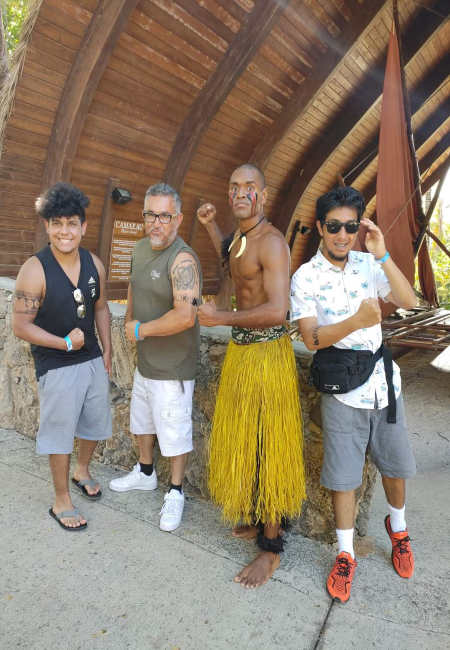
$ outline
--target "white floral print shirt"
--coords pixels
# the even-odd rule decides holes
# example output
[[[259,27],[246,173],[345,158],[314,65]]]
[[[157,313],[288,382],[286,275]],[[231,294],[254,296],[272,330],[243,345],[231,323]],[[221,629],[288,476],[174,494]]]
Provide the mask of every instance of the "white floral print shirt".
[[[370,253],[350,251],[344,270],[330,263],[319,250],[309,262],[301,266],[292,277],[291,286],[291,321],[309,317],[317,317],[318,326],[334,324],[348,318],[357,312],[363,299],[380,297],[384,300],[391,290],[388,280],[381,266]],[[364,384],[344,394],[334,395],[337,400],[356,408],[382,409],[388,405],[387,385],[385,376],[383,358],[376,363],[375,370]],[[382,343],[381,324],[357,330],[333,345],[338,348],[376,351]],[[393,383],[397,399],[401,390],[400,370],[394,362]]]

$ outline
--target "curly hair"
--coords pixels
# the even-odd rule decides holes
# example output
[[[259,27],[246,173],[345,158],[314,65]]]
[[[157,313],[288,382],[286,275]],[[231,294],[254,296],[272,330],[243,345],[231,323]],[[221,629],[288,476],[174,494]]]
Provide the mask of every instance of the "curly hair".
[[[89,204],[89,199],[81,190],[69,183],[63,182],[58,182],[48,189],[36,199],[35,205],[36,211],[40,216],[48,221],[52,218],[64,216],[67,217],[78,215],[82,224],[85,220],[85,209]]]
[[[327,213],[331,210],[338,207],[349,207],[355,209],[357,213],[358,222],[365,211],[365,203],[363,195],[357,190],[351,187],[341,187],[339,186],[324,194],[317,199],[316,206],[316,220],[321,222],[323,224],[325,221]]]

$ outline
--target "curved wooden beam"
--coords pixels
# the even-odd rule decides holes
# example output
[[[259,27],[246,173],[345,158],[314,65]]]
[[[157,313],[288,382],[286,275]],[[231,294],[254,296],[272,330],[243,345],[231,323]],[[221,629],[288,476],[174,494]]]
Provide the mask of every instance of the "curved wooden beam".
[[[303,193],[316,174],[329,157],[381,95],[384,78],[384,66],[385,54],[382,54],[373,69],[369,71],[364,80],[349,97],[333,121],[333,128],[327,131],[326,137],[322,136],[312,143],[303,156],[298,166],[293,172],[283,194],[283,202],[278,211],[273,216],[272,223],[285,233]],[[447,0],[438,0],[434,4],[437,13],[432,13],[425,9],[421,9],[408,25],[406,32],[404,52],[408,52],[408,57],[404,57],[405,66],[415,53],[417,53],[444,21],[441,15],[445,15],[444,11]]]
[[[202,137],[208,126],[263,42],[280,18],[289,0],[264,0],[257,4],[240,30],[235,36],[218,66],[196,98],[179,130],[166,165],[165,181],[181,191],[183,186],[185,176]]]
[[[130,15],[140,0],[100,0],[88,26],[77,54],[65,83],[54,122],[48,148],[41,186],[43,190],[60,180],[70,180],[73,161],[87,114],[99,82],[108,63],[110,56],[121,33],[128,22]],[[45,232],[39,227],[36,236],[36,246],[42,246],[46,241]]]
[[[254,150],[250,160],[256,165],[264,169],[267,165],[272,154],[297,120],[301,112],[305,110],[313,101],[315,96],[339,62],[346,54],[385,3],[385,0],[372,0],[362,5],[356,2],[350,3],[355,5],[352,9],[352,19],[343,29],[339,39],[328,38],[326,43],[329,47],[328,51],[321,59],[318,65],[314,66],[308,78],[304,80],[285,106],[275,122],[268,130],[265,138],[260,141]]]
[[[448,72],[450,68],[450,52],[439,62],[413,90],[409,92],[411,111],[411,115],[414,115],[423,105],[427,100],[442,84],[448,76]],[[342,175],[346,185],[351,185],[359,175],[361,175],[366,168],[374,159],[378,154],[378,134],[348,167],[348,170]],[[419,146],[415,140],[416,150]],[[438,119],[438,114],[435,119]]]

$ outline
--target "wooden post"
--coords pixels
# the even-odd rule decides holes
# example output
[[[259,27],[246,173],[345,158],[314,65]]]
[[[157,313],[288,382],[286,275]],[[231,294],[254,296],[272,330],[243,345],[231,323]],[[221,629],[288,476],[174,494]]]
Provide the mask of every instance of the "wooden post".
[[[105,268],[106,278],[108,278],[109,271],[110,255],[111,241],[113,229],[113,224],[112,203],[111,194],[114,187],[120,185],[119,179],[110,177],[107,182],[102,213],[100,235],[99,241],[98,254]]]

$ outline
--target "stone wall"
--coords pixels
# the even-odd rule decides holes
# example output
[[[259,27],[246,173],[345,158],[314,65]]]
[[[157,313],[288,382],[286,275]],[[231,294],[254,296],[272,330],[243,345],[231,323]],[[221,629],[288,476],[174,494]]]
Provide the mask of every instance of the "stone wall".
[[[0,427],[14,430],[31,438],[35,437],[38,425],[39,409],[34,368],[28,344],[13,335],[11,327],[11,307],[14,281],[0,277]],[[323,450],[319,403],[319,394],[307,382],[311,353],[300,343],[294,343],[294,347],[300,380],[300,392],[304,422],[304,452],[307,483],[307,497],[301,517],[293,523],[295,529],[307,536],[332,542],[334,535],[334,523],[329,492],[320,486],[319,481]],[[131,468],[137,460],[137,448],[134,438],[129,431],[129,406],[135,362],[135,346],[126,340],[123,331],[124,306],[111,303],[112,319],[113,368],[111,383],[111,406],[113,414],[113,437],[97,446],[96,459],[101,462],[123,468]],[[207,498],[206,473],[206,446],[209,434],[220,370],[229,338],[228,328],[201,328],[201,354],[194,398],[193,420],[194,424],[194,451],[190,456],[187,468],[186,479],[190,486],[200,491]],[[369,506],[375,482],[375,469],[372,464],[366,463],[363,485],[358,494],[358,513],[357,527],[361,535],[366,535]],[[168,479],[168,460],[157,456],[158,474],[163,485]]]

